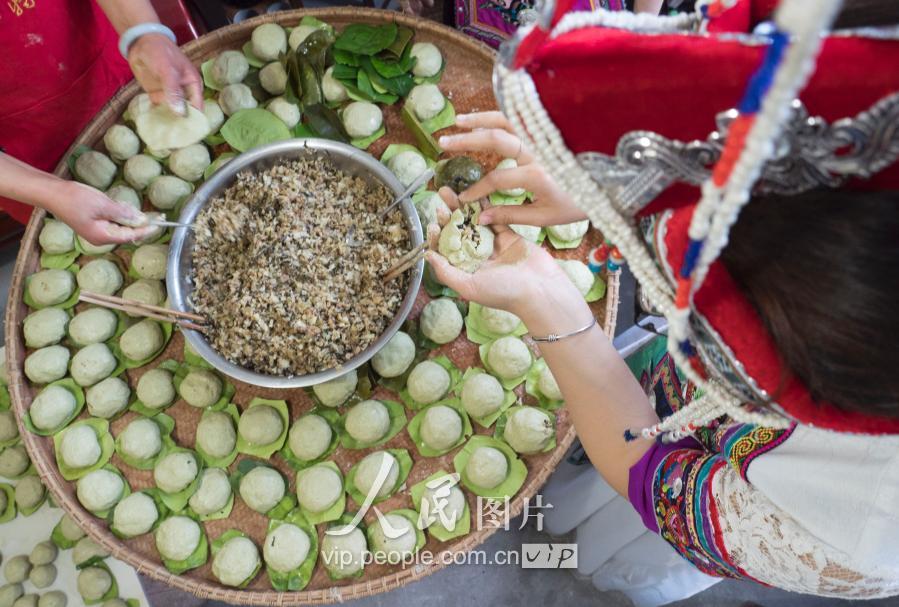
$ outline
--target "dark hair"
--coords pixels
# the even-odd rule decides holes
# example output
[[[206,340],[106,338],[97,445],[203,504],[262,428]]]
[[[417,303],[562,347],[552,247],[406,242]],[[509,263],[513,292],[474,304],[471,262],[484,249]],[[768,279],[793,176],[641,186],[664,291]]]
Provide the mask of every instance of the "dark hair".
[[[834,24],[834,29],[851,28],[870,26],[879,26],[890,25],[899,23],[899,3],[894,0],[846,0]]]
[[[730,241],[722,255],[722,261],[758,311],[778,347],[785,366],[806,384],[815,399],[830,402],[840,408],[899,418],[899,318],[899,192],[827,191],[811,192],[796,196],[756,196],[743,210],[730,235]]]

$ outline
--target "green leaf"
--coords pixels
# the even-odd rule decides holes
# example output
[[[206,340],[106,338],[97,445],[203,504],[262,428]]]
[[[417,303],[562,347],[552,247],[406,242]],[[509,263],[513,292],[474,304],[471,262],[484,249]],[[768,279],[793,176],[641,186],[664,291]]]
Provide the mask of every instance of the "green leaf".
[[[115,450],[115,444],[112,436],[109,431],[109,423],[106,419],[92,418],[87,418],[69,426],[63,431],[53,436],[55,457],[59,471],[63,478],[70,481],[78,480],[87,474],[105,466]],[[89,466],[78,468],[72,468],[65,463],[61,454],[61,447],[64,436],[72,429],[81,426],[89,426],[94,432],[101,447],[101,453],[98,461]]]
[[[360,58],[355,53],[337,48],[332,48],[333,57],[336,63],[336,64],[354,67],[358,67],[361,65]]]
[[[465,318],[466,333],[469,340],[480,345],[487,344],[506,335],[495,333],[484,326],[481,314],[484,307],[472,301],[469,305],[468,312]],[[517,337],[521,337],[527,333],[527,329],[522,321],[514,331],[508,335],[512,335]]]
[[[212,67],[215,59],[209,59],[201,64],[200,69],[205,87],[215,91],[221,91],[222,87],[216,82],[212,75]]]
[[[312,512],[306,509],[300,504],[298,508],[306,519],[312,524],[318,524],[338,520],[344,514],[346,502],[346,483],[342,473],[336,463],[332,461],[325,461],[298,471],[296,477],[296,486],[299,486],[299,482],[303,475],[314,468],[320,466],[326,467],[335,471],[340,478],[344,489],[334,503],[325,510],[320,512]]]
[[[328,53],[335,39],[335,34],[332,28],[320,28],[308,35],[295,51],[299,55],[312,67],[319,81],[323,75]],[[317,86],[321,86],[319,82]]]
[[[424,457],[439,457],[462,445],[474,432],[468,415],[458,399],[447,399],[426,406],[414,416],[407,426],[407,431],[420,455]],[[462,431],[458,440],[448,448],[440,450],[434,449],[426,445],[421,435],[421,425],[428,410],[437,406],[448,406],[457,412],[462,422]]]
[[[262,68],[267,63],[256,56],[252,49],[252,41],[248,40],[241,48],[242,52],[246,58],[250,66],[257,68]]]
[[[358,67],[336,63],[333,67],[331,74],[333,78],[340,80],[349,80],[355,82],[359,70]]]
[[[584,236],[568,241],[561,240],[553,235],[549,230],[546,230],[546,234],[547,238],[556,250],[563,250],[574,249],[580,246],[583,240]]]
[[[63,517],[61,517],[59,521],[54,527],[50,537],[51,541],[61,550],[67,550],[73,548],[79,540],[72,541],[65,537],[61,528]],[[0,489],[5,491],[7,487],[12,489],[11,485],[0,483]],[[9,504],[13,504],[13,513],[15,508],[14,499],[9,497],[7,510],[9,510]],[[7,513],[0,513],[0,524],[7,521],[3,517]]]
[[[442,355],[429,359],[433,362],[446,369],[450,377],[450,384],[446,394],[453,393],[457,388],[462,378],[462,373],[447,356]],[[401,391],[400,396],[404,403],[412,410],[419,410],[431,403],[419,403],[412,398],[407,386]]]
[[[11,406],[11,402],[9,393],[8,388],[5,384],[0,383],[0,411],[9,410]]]
[[[315,137],[316,135],[308,125],[302,123],[298,123],[294,130],[294,138],[306,138]]]
[[[391,45],[384,50],[384,54],[388,54],[398,58],[410,53],[412,47],[409,43],[414,36],[414,30],[406,26],[398,25],[396,38]]]
[[[195,451],[172,444],[167,447],[157,458],[157,463],[167,456],[173,453],[188,453],[194,456],[197,464],[197,473],[194,479],[183,489],[175,493],[169,493],[160,489],[160,497],[167,508],[174,512],[179,512],[185,508],[191,496],[196,492],[203,469],[203,460],[199,457]]]
[[[520,489],[527,476],[527,468],[512,448],[504,442],[492,437],[481,435],[476,435],[471,438],[465,446],[453,459],[455,471],[460,475],[462,485],[473,493],[482,497],[498,500],[502,500],[513,497]],[[506,479],[494,488],[487,488],[476,485],[468,477],[466,470],[467,463],[476,449],[481,447],[492,447],[503,453],[507,460],[508,466],[508,473]]]
[[[455,110],[453,104],[446,98],[443,109],[438,114],[422,123],[423,128],[430,133],[447,128],[455,124]]]
[[[378,130],[370,136],[366,138],[351,140],[350,143],[354,146],[360,149],[366,149],[371,146],[371,144],[385,135],[387,131],[383,123]]]
[[[0,490],[6,495],[6,505],[4,510],[0,512],[0,523],[5,523],[15,518],[17,513],[15,498],[15,491],[13,486],[7,483],[0,483]],[[51,535],[51,539],[56,540]],[[54,534],[56,533],[56,529],[54,529]]]
[[[397,479],[395,484],[385,496],[381,497],[376,497],[371,504],[376,504],[386,500],[398,491],[404,484],[413,466],[413,462],[407,450],[405,449],[387,449],[386,452],[391,454],[396,459],[399,469]],[[358,461],[348,472],[346,478],[346,491],[353,499],[360,508],[366,500],[367,495],[358,488],[355,483],[355,478],[359,463]]]
[[[205,452],[197,441],[195,445],[197,452],[203,460],[206,467],[217,468],[228,468],[236,458],[238,454],[238,448],[236,443],[230,454],[223,457],[217,458]],[[240,414],[238,408],[233,403],[229,403],[220,411],[229,415],[232,419],[235,431],[239,422],[239,418]],[[205,417],[216,411],[206,410],[201,417],[201,422],[203,417]]]
[[[466,499],[462,517],[455,524],[452,530],[447,528],[438,517],[427,528],[429,536],[443,542],[467,535],[470,531],[470,523],[471,513]],[[423,499],[428,488],[428,483],[452,475],[446,471],[439,470],[422,481],[412,486],[410,492],[413,504],[420,516],[422,508]],[[458,484],[456,480],[453,485]]]
[[[71,174],[76,180],[81,181],[75,169],[77,159],[86,152],[94,150],[89,146],[80,143],[66,159],[67,168]]]
[[[509,379],[503,378],[496,373],[488,362],[488,357],[490,349],[496,341],[480,345],[479,350],[480,360],[488,372],[499,380],[503,387],[508,390],[512,390],[525,381],[527,376],[527,372],[518,377]],[[530,353],[532,361],[531,368],[533,365],[533,354]]]
[[[426,77],[416,76],[414,79],[416,84],[423,84],[427,83],[432,84],[438,84],[442,78],[444,72],[446,67],[446,63],[445,59],[444,59],[438,72],[432,76]]]
[[[204,171],[204,180],[208,180],[210,176],[238,154],[231,152],[224,152],[215,158],[209,166]],[[224,138],[222,136],[222,142],[224,142]],[[215,136],[220,137],[220,134]]]
[[[501,407],[491,414],[483,417],[478,417],[470,416],[473,421],[482,427],[488,428],[495,423],[502,413],[518,401],[517,395],[510,389],[504,389],[505,398]],[[458,387],[456,394],[461,398],[462,389],[466,381],[475,375],[487,372],[482,369],[476,367],[472,367],[466,370]]]
[[[407,74],[411,70],[415,63],[415,59],[411,56],[411,53],[404,53],[400,58],[392,57],[387,58],[380,56],[371,56],[370,61],[373,69],[384,78],[388,79]]]
[[[362,66],[372,83],[373,87],[377,90],[382,90],[401,97],[407,96],[414,86],[414,80],[410,74],[404,73],[389,78],[385,77],[376,70],[371,60],[367,58],[363,57],[362,62]]]
[[[542,373],[547,366],[544,358],[540,358],[535,361],[527,375],[525,387],[526,393],[532,396],[537,400],[540,407],[549,410],[555,410],[561,408],[564,404],[564,400],[554,400],[548,397],[539,390],[539,380]]]
[[[335,49],[346,51],[362,55],[373,55],[391,46],[397,38],[398,30],[396,23],[392,23],[379,26],[360,23],[354,23],[347,26],[334,42]]]
[[[213,559],[222,549],[227,542],[232,539],[238,537],[243,537],[251,540],[245,533],[237,529],[228,529],[212,542],[212,551]],[[256,576],[262,564],[260,556],[259,561],[249,577],[236,586],[239,588],[245,588]]]
[[[606,290],[606,283],[599,274],[595,274],[594,282],[591,288],[585,296],[585,299],[589,304],[600,300],[605,296]]]
[[[238,431],[237,446],[237,452],[264,458],[269,458],[275,452],[283,447],[287,436],[290,416],[286,401],[282,400],[273,400],[258,398],[254,398],[244,411],[244,414],[256,406],[270,406],[278,412],[282,422],[282,429],[277,439],[271,443],[263,445],[255,445],[248,442]]]
[[[330,30],[333,34],[335,31],[333,26],[310,15],[306,15],[300,20],[299,25],[305,25],[311,27],[325,29]]]
[[[175,445],[171,435],[175,427],[175,423],[173,419],[163,413],[159,413],[149,418],[159,427],[162,444],[158,453],[150,459],[139,459],[125,453],[122,448],[120,439],[122,435],[121,432],[115,439],[115,452],[126,464],[136,469],[143,470],[152,470],[162,454]]]
[[[42,436],[51,436],[56,434],[65,427],[81,413],[85,403],[85,398],[83,389],[74,382],[69,376],[51,383],[44,387],[44,390],[51,386],[58,386],[62,387],[71,393],[75,398],[75,407],[68,417],[60,424],[56,427],[45,430],[38,429],[33,423],[30,416],[30,411],[26,412],[24,419],[24,424],[28,430],[34,434]]]
[[[402,120],[417,142],[417,147],[423,152],[425,156],[435,161],[439,158],[443,151],[431,134],[422,125],[410,108],[404,105],[401,114]]]
[[[490,194],[488,198],[490,202],[493,206],[515,206],[523,204],[528,197],[528,193],[525,192],[517,196],[511,196],[497,191]]]
[[[269,533],[278,527],[287,524],[296,526],[306,534],[310,543],[307,556],[297,568],[284,572],[275,569],[267,563],[266,568],[267,574],[274,589],[281,592],[292,592],[299,591],[306,587],[311,579],[313,574],[318,555],[318,535],[316,529],[303,515],[299,509],[295,509],[279,519],[273,519],[269,521],[268,529]]]
[[[304,116],[309,127],[317,136],[345,143],[349,142],[350,140],[336,111],[324,105],[318,105],[308,106],[304,108]]]
[[[346,413],[341,417],[340,424],[341,433],[340,440],[341,446],[347,449],[363,449],[380,446],[386,443],[402,430],[406,423],[406,417],[404,407],[398,402],[386,400],[378,400],[387,408],[390,419],[390,425],[386,434],[378,440],[373,442],[367,443],[359,442],[351,436],[345,430],[345,423]]]
[[[341,428],[340,415],[336,410],[321,406],[317,406],[293,422],[295,424],[305,416],[314,414],[323,418],[331,428],[332,433],[330,442],[327,448],[318,458],[309,461],[301,459],[295,455],[290,446],[289,440],[285,441],[284,445],[280,452],[281,455],[290,466],[296,470],[302,469],[323,461],[335,451],[340,441]]]
[[[306,106],[321,105],[324,99],[321,85],[321,77],[307,57],[301,55],[297,55],[297,62],[302,90],[301,101],[301,105],[305,108]]]
[[[396,102],[398,98],[396,95],[388,94],[382,94],[376,91],[373,87],[370,79],[365,71],[361,70],[357,74],[357,84],[358,90],[375,102],[387,104],[392,104]]]
[[[40,258],[40,266],[45,269],[65,269],[71,265],[79,255],[78,249],[74,249],[66,253],[56,254],[49,254],[45,252],[42,252]]]
[[[227,142],[233,149],[244,152],[256,147],[279,141],[286,140],[292,137],[290,130],[282,121],[273,114],[262,108],[253,108],[240,110],[232,115],[222,126],[220,132]]]
[[[555,414],[544,410],[534,408],[542,412],[547,418],[551,420],[553,428],[553,435],[544,447],[538,452],[549,452],[555,449],[557,444],[555,431],[557,418]],[[499,440],[506,442],[504,435],[505,427],[508,419],[508,415],[512,413],[517,408],[512,408],[502,414],[496,423],[494,431],[494,437]],[[529,455],[537,452],[529,452],[523,454]]]

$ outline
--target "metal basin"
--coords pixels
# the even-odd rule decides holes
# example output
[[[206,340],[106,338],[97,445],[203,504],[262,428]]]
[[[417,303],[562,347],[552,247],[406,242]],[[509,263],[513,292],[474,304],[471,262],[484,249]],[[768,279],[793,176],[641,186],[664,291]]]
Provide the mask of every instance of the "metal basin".
[[[234,158],[210,177],[186,202],[179,217],[179,222],[193,224],[197,215],[206,203],[232,184],[240,171],[267,169],[278,162],[308,155],[327,154],[337,166],[352,175],[361,177],[370,182],[380,182],[396,195],[402,194],[403,187],[391,171],[369,154],[349,145],[322,139],[296,139],[259,147]],[[424,266],[423,260],[411,270],[409,288],[395,317],[384,333],[363,351],[340,366],[313,374],[298,376],[278,376],[261,374],[232,363],[214,350],[201,333],[184,329],[183,333],[187,341],[200,356],[218,370],[235,379],[258,386],[287,389],[311,386],[337,377],[365,363],[397,332],[411,311],[420,287]],[[171,307],[180,311],[193,311],[188,303],[193,287],[190,277],[194,239],[193,231],[186,228],[175,228],[171,242],[167,264],[167,284]],[[407,198],[400,207],[410,234],[413,247],[420,245],[424,238],[421,224],[413,203]]]

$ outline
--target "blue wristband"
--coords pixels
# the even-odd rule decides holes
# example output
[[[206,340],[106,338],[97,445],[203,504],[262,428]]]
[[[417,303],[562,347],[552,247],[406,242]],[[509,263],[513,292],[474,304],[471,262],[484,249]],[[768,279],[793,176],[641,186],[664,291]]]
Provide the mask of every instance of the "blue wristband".
[[[141,23],[126,30],[120,37],[118,46],[121,54],[127,61],[128,53],[131,46],[140,37],[147,34],[160,34],[165,36],[170,39],[173,43],[177,44],[176,36],[171,29],[159,23]]]

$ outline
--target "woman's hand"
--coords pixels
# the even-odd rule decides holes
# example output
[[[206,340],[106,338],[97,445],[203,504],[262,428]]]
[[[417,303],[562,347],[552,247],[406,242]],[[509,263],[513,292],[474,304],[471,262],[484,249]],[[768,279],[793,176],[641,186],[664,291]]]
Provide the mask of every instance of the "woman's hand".
[[[135,77],[146,92],[154,104],[167,103],[174,113],[181,116],[186,114],[185,98],[198,109],[203,109],[203,87],[202,80],[197,70],[190,61],[175,44],[165,36],[157,34],[146,34],[137,39],[129,49],[128,59]]]
[[[441,137],[439,143],[447,151],[464,153],[471,152],[492,152],[508,158],[515,158],[519,164],[518,168],[494,170],[459,195],[461,202],[470,202],[484,198],[499,190],[523,188],[532,193],[534,201],[530,204],[492,207],[481,214],[480,222],[484,225],[504,225],[519,224],[541,226],[564,224],[586,219],[584,212],[577,207],[571,197],[559,187],[544,169],[534,161],[532,154],[522,146],[521,140],[513,134],[510,123],[501,112],[485,112],[457,116],[457,125],[471,130],[466,133]]]
[[[146,224],[146,217],[129,205],[114,201],[98,190],[83,184],[71,181],[61,181],[59,197],[46,207],[55,217],[68,225],[78,234],[95,245],[128,243],[138,241],[150,235],[155,228]]]

